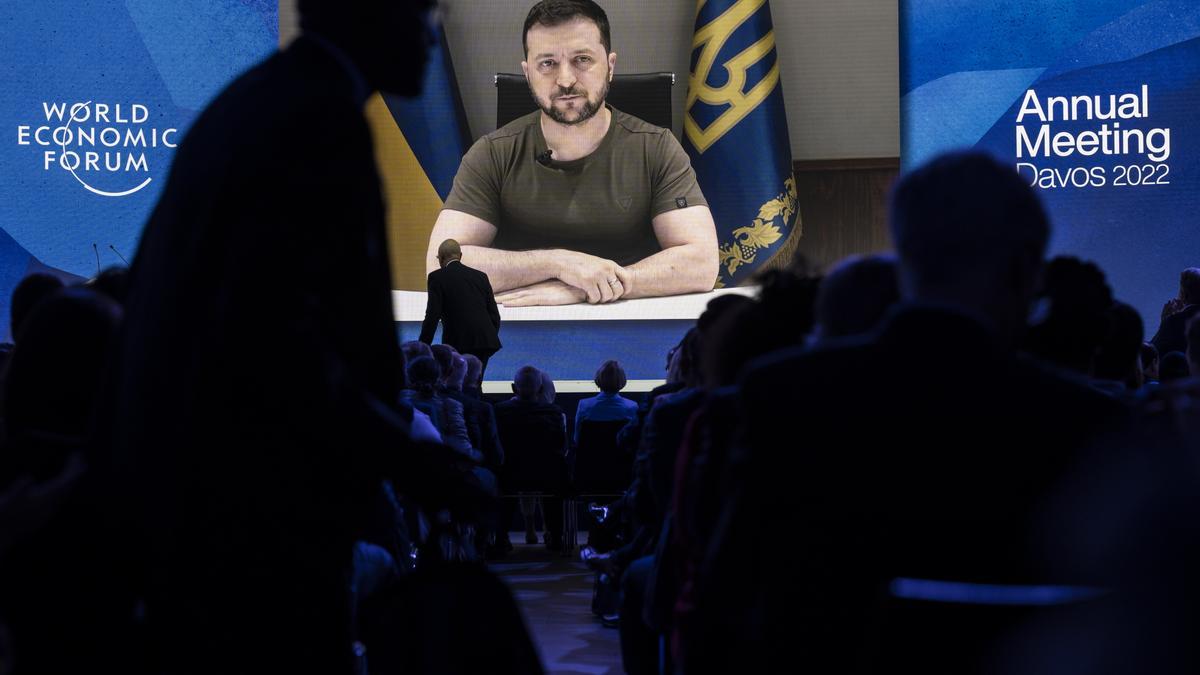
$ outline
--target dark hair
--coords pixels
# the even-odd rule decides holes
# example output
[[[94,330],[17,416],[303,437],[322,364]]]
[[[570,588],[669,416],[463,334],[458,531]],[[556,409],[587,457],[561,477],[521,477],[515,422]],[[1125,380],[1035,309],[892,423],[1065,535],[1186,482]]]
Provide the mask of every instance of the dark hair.
[[[129,272],[127,268],[122,266],[111,266],[106,268],[93,279],[87,282],[86,286],[109,297],[119,304],[124,305],[128,293],[129,279]]]
[[[12,337],[16,339],[24,321],[31,311],[40,301],[63,287],[63,282],[56,276],[45,273],[34,273],[25,277],[18,283],[13,292],[10,308],[10,322]]]
[[[50,450],[50,446],[82,444],[91,431],[112,347],[117,337],[122,315],[121,307],[110,298],[86,288],[78,287],[60,290],[37,305],[27,317],[21,342],[13,349],[3,385],[7,431],[11,445],[1,460],[5,477],[28,470],[40,481],[59,472],[64,456]]]
[[[430,346],[418,340],[413,340],[401,343],[401,351],[407,361],[411,361],[422,356],[433,358],[433,353]]]
[[[627,377],[624,370],[618,361],[610,359],[604,362],[596,372],[594,382],[601,391],[607,393],[617,393],[627,385]]]
[[[814,314],[821,338],[832,338],[867,333],[877,325],[892,305],[899,301],[900,296],[895,260],[888,256],[873,255],[864,257],[854,256],[841,261],[820,283],[815,300]]]
[[[1037,194],[1012,168],[983,153],[972,151],[941,155],[900,178],[892,193],[889,207],[891,236],[898,254],[901,273],[921,285],[952,285],[975,274],[986,273],[987,264],[1000,263],[1017,253],[1035,253],[1040,260],[1049,238],[1050,223]]]
[[[472,354],[462,354],[467,364],[467,370],[464,382],[464,387],[468,387],[477,388],[481,387],[482,365],[482,361],[476,356]]]
[[[593,22],[599,30],[601,42],[605,49],[606,54],[612,52],[611,45],[610,27],[605,11],[592,0],[541,0],[530,9],[525,21],[523,31],[523,52],[528,55],[527,34],[535,24],[547,27],[554,27],[571,21],[577,18],[584,18]]]
[[[535,400],[543,388],[542,372],[532,365],[525,365],[518,369],[514,375],[513,386],[513,391],[519,399],[526,400]]]
[[[406,370],[409,387],[413,390],[426,395],[432,394],[436,384],[441,375],[440,368],[432,357],[420,356],[408,363]]]
[[[1029,328],[1024,340],[1024,350],[1036,357],[1067,369],[1086,374],[1093,368],[1097,353],[1104,343],[1110,330],[1111,312],[1114,299],[1103,270],[1094,263],[1071,256],[1057,256],[1048,262],[1044,271],[1040,296],[1042,311]]]
[[[1192,268],[1184,269],[1180,276],[1180,300],[1187,304],[1200,304],[1200,268]]]
[[[453,361],[456,351],[452,346],[444,344],[437,344],[430,347],[434,359],[438,364],[441,374],[442,379],[449,375],[453,365]]]

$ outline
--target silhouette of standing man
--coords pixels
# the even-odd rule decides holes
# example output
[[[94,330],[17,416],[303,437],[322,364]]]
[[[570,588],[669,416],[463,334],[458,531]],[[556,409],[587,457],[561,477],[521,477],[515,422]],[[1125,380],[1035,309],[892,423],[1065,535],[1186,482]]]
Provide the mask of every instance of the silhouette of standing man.
[[[472,354],[482,362],[481,377],[486,368],[488,360],[501,346],[498,335],[500,318],[492,287],[486,274],[464,265],[461,261],[462,254],[460,246],[454,239],[447,239],[440,244],[438,250],[439,269],[429,273],[427,281],[428,292],[426,313],[419,341],[430,345],[439,322],[443,325],[442,342],[453,347],[461,354]]]
[[[418,93],[431,39],[428,0],[298,0],[303,34],[288,47],[239,77],[203,111],[178,149],[170,177],[144,232],[131,272],[127,317],[113,393],[112,435],[130,523],[129,566],[144,599],[147,630],[160,672],[351,672],[353,635],[349,586],[352,548],[385,476],[415,500],[455,486],[425,448],[409,441],[404,410],[395,405],[403,379],[391,300],[383,202],[364,105],[375,89],[409,96]]]

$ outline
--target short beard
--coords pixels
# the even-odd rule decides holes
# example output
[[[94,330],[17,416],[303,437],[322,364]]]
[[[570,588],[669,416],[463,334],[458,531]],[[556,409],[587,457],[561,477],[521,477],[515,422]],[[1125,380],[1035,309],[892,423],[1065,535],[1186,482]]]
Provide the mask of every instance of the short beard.
[[[554,95],[544,103],[530,85],[530,91],[533,97],[543,112],[557,123],[570,126],[581,124],[592,118],[604,106],[609,89],[609,80],[605,78],[595,104],[588,98],[584,97],[584,103],[578,107],[578,117],[574,119],[567,118],[565,113],[554,107]],[[568,95],[568,92],[556,91],[556,95]]]

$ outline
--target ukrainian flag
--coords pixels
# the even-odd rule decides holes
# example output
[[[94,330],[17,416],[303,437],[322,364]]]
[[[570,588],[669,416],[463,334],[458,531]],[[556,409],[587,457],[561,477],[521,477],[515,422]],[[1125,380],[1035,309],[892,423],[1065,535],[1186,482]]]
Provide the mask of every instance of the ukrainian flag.
[[[797,197],[772,20],[767,0],[698,0],[688,92],[684,118],[684,146],[689,155],[717,225],[721,264],[717,287],[743,284],[778,253],[794,232],[799,237]]]
[[[394,289],[425,291],[425,257],[430,231],[449,192],[462,157],[470,145],[469,131],[445,36],[439,25],[437,31],[438,47],[431,49],[421,96],[411,98],[376,94],[368,104],[367,116],[372,128],[386,203],[390,258]]]

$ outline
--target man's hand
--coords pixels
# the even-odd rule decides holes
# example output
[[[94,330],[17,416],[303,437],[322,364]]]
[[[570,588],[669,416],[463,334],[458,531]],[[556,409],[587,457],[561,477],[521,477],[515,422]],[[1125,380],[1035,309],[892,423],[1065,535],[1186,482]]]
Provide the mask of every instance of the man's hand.
[[[553,255],[556,262],[555,276],[563,282],[583,292],[589,304],[607,303],[620,298],[631,290],[632,274],[613,261],[579,252],[564,250],[556,250]]]
[[[1165,302],[1162,312],[1161,318],[1165,319],[1183,310],[1186,306],[1182,300],[1178,298],[1173,298],[1166,303]]]
[[[585,293],[580,289],[557,280],[549,280],[528,286],[507,291],[496,296],[497,301],[507,307],[564,305],[580,303],[587,299]]]

